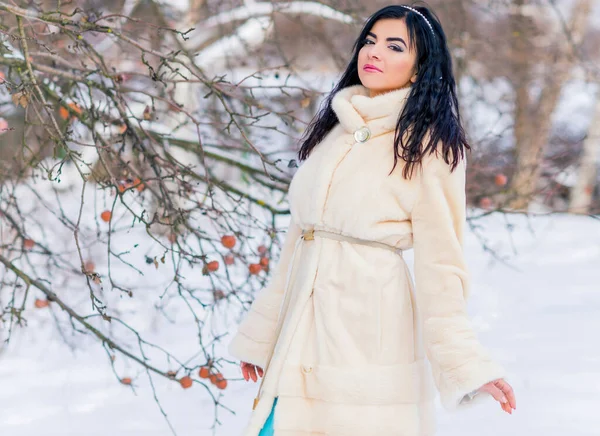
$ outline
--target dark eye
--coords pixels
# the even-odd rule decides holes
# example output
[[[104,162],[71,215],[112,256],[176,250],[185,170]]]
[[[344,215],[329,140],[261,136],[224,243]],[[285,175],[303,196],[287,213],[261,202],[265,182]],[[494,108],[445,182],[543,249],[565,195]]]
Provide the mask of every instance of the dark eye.
[[[370,44],[375,42],[369,39],[365,39],[363,42],[363,46],[364,45]]]
[[[390,45],[389,47],[393,50],[396,51],[401,52],[405,51],[399,46],[395,45]]]

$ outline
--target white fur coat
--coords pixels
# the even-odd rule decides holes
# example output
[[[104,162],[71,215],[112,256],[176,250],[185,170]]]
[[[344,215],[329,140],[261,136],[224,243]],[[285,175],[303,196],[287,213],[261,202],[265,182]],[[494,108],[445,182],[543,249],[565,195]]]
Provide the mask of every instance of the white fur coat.
[[[371,98],[361,84],[342,89],[334,96],[332,107],[340,121],[297,170],[289,189],[291,222],[281,256],[268,286],[260,292],[228,348],[233,356],[265,368],[271,347],[275,347],[258,403],[244,435],[257,436],[271,410],[274,398],[279,396],[274,420],[275,436],[427,436],[435,434],[434,401],[436,389],[444,406],[451,410],[490,396],[482,393],[466,404],[464,395],[506,374],[481,346],[470,324],[465,306],[469,278],[461,247],[465,223],[465,161],[452,172],[442,158],[430,154],[409,180],[402,178],[402,160],[392,174],[394,128],[411,88],[400,89]],[[300,239],[301,229],[313,227],[386,243],[404,250],[414,248],[415,287],[403,257],[384,249],[316,237],[311,241]],[[372,137],[364,143],[354,141],[354,131],[368,125]],[[288,292],[289,304],[283,308],[284,293]]]

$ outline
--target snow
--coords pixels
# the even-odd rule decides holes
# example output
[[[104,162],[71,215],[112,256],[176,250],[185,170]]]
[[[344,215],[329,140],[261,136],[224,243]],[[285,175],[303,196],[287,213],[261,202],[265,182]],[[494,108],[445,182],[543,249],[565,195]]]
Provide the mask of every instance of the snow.
[[[267,16],[261,16],[248,19],[240,25],[232,35],[225,36],[220,39],[206,48],[195,54],[197,65],[216,75],[227,67],[228,59],[233,59],[246,56],[249,50],[260,46],[266,40],[273,30],[273,22],[271,18]]]
[[[275,4],[264,1],[245,5],[239,8],[227,11],[211,17],[203,25],[207,27],[213,27],[233,21],[242,20],[261,15],[267,16],[275,12],[295,14],[308,14],[324,18],[330,20],[334,20],[350,24],[356,22],[351,16],[338,11],[319,2],[303,1],[293,1],[280,4]]]
[[[475,227],[466,237],[466,254],[472,277],[472,292],[468,307],[480,339],[509,372],[507,379],[515,389],[518,409],[511,415],[505,414],[493,400],[458,413],[446,413],[438,403],[439,436],[497,435],[550,436],[583,436],[600,434],[600,350],[596,333],[600,330],[600,293],[597,288],[600,278],[600,221],[590,217],[555,215],[533,217],[495,214],[474,221]],[[0,422],[3,436],[97,436],[111,434],[122,436],[163,436],[172,434],[156,403],[146,374],[135,364],[117,356],[114,367],[119,374],[126,372],[134,377],[134,390],[118,382],[106,353],[95,341],[79,339],[74,349],[59,339],[48,313],[33,312],[28,328],[16,331],[9,345],[0,353]],[[212,431],[215,414],[214,402],[200,382],[187,390],[161,377],[153,377],[158,398],[177,434],[181,436],[238,435],[249,417],[256,385],[242,380],[235,365],[225,365],[224,374],[231,380],[222,399],[223,404],[236,411],[236,416],[220,408],[218,418],[222,424]],[[176,324],[159,323],[148,316],[139,318],[139,330],[169,343],[174,354],[193,356],[197,351],[194,340],[195,327],[191,318],[178,318]],[[483,250],[481,236],[494,255]],[[146,301],[148,313],[152,313],[151,301]],[[405,255],[412,268],[411,251]],[[73,342],[71,334],[66,332],[67,341]],[[482,211],[472,210],[472,216]],[[223,344],[219,352],[226,353]],[[143,282],[152,283],[147,276]]]

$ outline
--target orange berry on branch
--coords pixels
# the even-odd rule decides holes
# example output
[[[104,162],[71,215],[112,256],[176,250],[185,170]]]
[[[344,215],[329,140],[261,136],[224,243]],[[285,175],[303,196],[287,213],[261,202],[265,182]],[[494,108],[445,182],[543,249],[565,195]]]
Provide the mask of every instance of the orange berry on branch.
[[[89,273],[93,273],[95,270],[95,263],[90,260],[89,260],[85,262],[84,267],[85,272]]]
[[[211,380],[213,383],[214,384],[218,386],[218,384],[225,380],[225,379],[222,373],[218,372],[214,374],[214,380],[215,381]]]
[[[209,378],[210,376],[210,371],[209,367],[205,366],[204,366],[200,368],[199,373],[199,377],[205,379]]]
[[[206,266],[208,271],[213,272],[217,271],[219,267],[219,262],[217,261],[209,261]]]
[[[102,212],[100,216],[103,221],[108,222],[111,220],[112,212],[108,210],[106,210]]]
[[[38,308],[44,308],[49,306],[49,300],[36,298],[34,304],[35,307]]]
[[[507,183],[507,176],[501,173],[495,175],[495,184],[498,186],[505,186]]]
[[[234,247],[236,243],[236,239],[234,235],[224,235],[226,236],[222,236],[221,241],[222,245],[227,248],[230,249]]]
[[[71,110],[78,114],[82,114],[83,112],[83,111],[80,106],[76,103],[74,102],[70,102],[68,105]]]
[[[228,383],[226,379],[222,378],[224,379],[217,380],[216,384],[217,388],[221,389],[222,390],[226,388]]]
[[[60,106],[59,111],[59,115],[63,120],[67,120],[69,116],[69,112],[64,106]]]
[[[140,179],[136,177],[133,182],[133,184],[138,192],[140,192],[144,190],[145,186]]]
[[[249,270],[250,274],[255,275],[259,274],[262,269],[263,269],[261,264],[258,264],[254,263],[249,265]]]
[[[479,206],[484,209],[488,209],[492,207],[492,200],[488,197],[482,197],[479,202]]]
[[[228,255],[224,256],[224,263],[227,265],[233,265],[234,263],[234,256],[232,255]]]
[[[193,380],[188,376],[183,376],[179,381],[182,388],[186,389],[191,387],[193,383]]]

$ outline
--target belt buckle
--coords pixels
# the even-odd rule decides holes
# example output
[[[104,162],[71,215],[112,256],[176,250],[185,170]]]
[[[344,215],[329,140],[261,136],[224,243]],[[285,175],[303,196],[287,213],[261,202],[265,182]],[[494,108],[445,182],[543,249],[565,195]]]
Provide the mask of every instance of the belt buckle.
[[[312,240],[314,240],[314,229],[309,229],[311,230],[304,231],[303,234],[303,239],[307,241]]]

